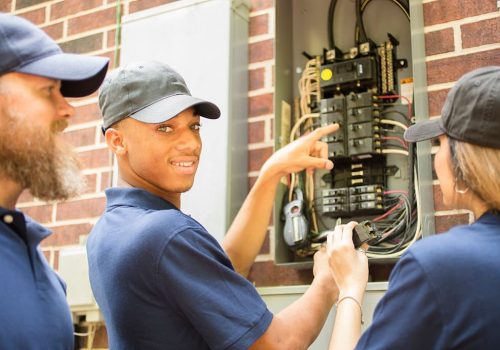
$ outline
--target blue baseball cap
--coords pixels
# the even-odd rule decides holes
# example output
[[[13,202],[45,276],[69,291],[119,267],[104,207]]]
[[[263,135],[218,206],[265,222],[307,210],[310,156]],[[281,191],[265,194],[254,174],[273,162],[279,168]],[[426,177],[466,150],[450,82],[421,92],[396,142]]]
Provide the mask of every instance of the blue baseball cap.
[[[26,73],[53,79],[61,80],[61,92],[64,97],[81,97],[89,95],[98,89],[106,75],[109,59],[103,57],[87,56],[65,53],[61,49],[46,33],[30,22],[20,17],[0,12],[0,75],[12,72]]]

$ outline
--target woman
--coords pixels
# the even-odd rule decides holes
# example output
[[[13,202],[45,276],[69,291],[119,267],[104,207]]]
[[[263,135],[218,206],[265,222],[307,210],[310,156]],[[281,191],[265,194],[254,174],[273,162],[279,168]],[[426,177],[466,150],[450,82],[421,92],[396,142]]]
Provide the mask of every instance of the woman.
[[[360,338],[362,300],[368,277],[367,259],[362,250],[355,250],[352,243],[353,222],[337,228],[328,239],[330,263],[339,291],[335,324],[329,349],[484,349],[500,349],[500,110],[500,67],[488,67],[473,71],[463,76],[449,93],[442,111],[442,117],[413,125],[405,134],[405,140],[413,142],[437,138],[440,144],[434,163],[445,205],[450,208],[465,208],[471,210],[476,220],[473,224],[454,227],[447,233],[426,238],[413,245],[401,258],[394,268],[389,281],[389,289],[376,308],[372,324]]]

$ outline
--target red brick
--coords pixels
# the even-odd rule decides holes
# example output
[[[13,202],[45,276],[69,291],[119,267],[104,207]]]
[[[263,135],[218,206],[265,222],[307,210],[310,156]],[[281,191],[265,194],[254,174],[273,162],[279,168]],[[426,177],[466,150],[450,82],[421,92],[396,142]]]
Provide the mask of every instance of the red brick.
[[[100,216],[103,212],[105,207],[105,198],[95,198],[93,199],[87,199],[71,201],[66,202],[57,204],[56,219],[57,221],[79,219],[96,217]]]
[[[257,122],[250,122],[248,125],[248,144],[262,142],[264,141],[265,129],[265,122],[263,121],[259,121]]]
[[[447,231],[453,227],[459,225],[469,224],[469,214],[458,214],[456,215],[435,216],[435,233],[442,233]]]
[[[38,222],[42,224],[51,222],[52,220],[52,212],[53,206],[51,205],[38,205],[40,206],[35,206],[23,208],[20,210]]]
[[[253,90],[260,89],[264,87],[265,72],[265,68],[256,68],[258,69],[249,70],[249,84],[248,88],[249,90]]]
[[[30,192],[27,189],[23,191],[20,196],[17,203],[23,203],[30,202],[34,201],[34,198]]]
[[[313,279],[312,269],[296,269],[277,266],[271,261],[267,262],[257,262],[253,265],[247,278],[254,283],[257,287],[266,286],[295,285],[299,285],[310,284]]]
[[[92,224],[76,224],[74,225],[68,225],[53,227],[51,229],[53,233],[42,241],[42,246],[55,246],[74,245],[79,243],[79,237],[82,235],[87,235],[92,228]]]
[[[262,15],[250,17],[249,30],[249,36],[253,36],[260,35],[268,33],[269,29],[268,26],[269,22],[269,18],[268,14],[264,14]]]
[[[442,90],[432,91],[428,92],[428,102],[429,116],[434,116],[441,115],[441,111],[448,93],[450,89],[446,89]]]
[[[49,250],[42,250],[42,252],[48,264],[49,263],[50,265],[50,261],[51,251]]]
[[[103,33],[98,33],[92,35],[69,41],[64,42],[60,44],[61,47],[64,52],[80,54],[86,53],[102,49],[103,39]]]
[[[115,45],[115,40],[116,30],[112,29],[114,30],[109,30],[107,34],[107,46],[108,48],[116,46]]]
[[[68,20],[68,35],[74,35],[83,32],[114,24],[116,23],[116,7],[112,7],[107,9],[91,13]]]
[[[95,168],[106,167],[111,165],[110,159],[110,154],[108,148],[99,149],[90,151],[80,152],[78,154],[80,161],[84,169],[90,169]]]
[[[472,54],[437,60],[427,62],[427,79],[428,85],[451,82],[458,80],[465,73],[481,67],[498,64],[500,57],[500,49],[493,50],[485,51]]]
[[[439,185],[433,185],[433,190],[434,210],[436,211],[438,211],[447,210],[451,208],[446,207],[443,202],[442,193],[441,189]]]
[[[57,40],[63,37],[63,22],[59,22],[42,28],[52,39]]]
[[[263,243],[259,252],[259,254],[270,254],[270,235],[268,230],[266,233],[265,239]]]
[[[96,102],[92,104],[84,105],[75,107],[75,114],[70,120],[70,125],[74,125],[82,123],[96,120],[101,119],[101,113]]]
[[[500,17],[482,21],[468,24],[461,25],[462,41],[462,48],[468,48],[490,44],[495,44],[500,42]]]
[[[248,164],[249,171],[259,171],[265,161],[273,154],[273,149],[272,147],[268,147],[266,148],[251,150],[249,151]]]
[[[105,53],[97,55],[101,57],[105,57],[109,59],[108,72],[114,69],[115,55],[115,51],[112,47],[109,51]],[[119,49],[116,53],[116,54],[119,59],[120,54],[120,50]],[[118,65],[116,66],[119,66],[119,61],[118,59]],[[97,96],[97,91],[96,94]]]
[[[249,63],[252,63],[264,61],[272,59],[274,55],[273,38],[268,40],[262,41],[249,44]]]
[[[45,7],[38,9],[18,14],[18,16],[22,17],[28,20],[37,25],[38,25],[45,22],[45,17],[46,11]]]
[[[425,34],[425,47],[427,56],[450,52],[455,51],[454,42],[454,32],[452,28],[430,32]]]
[[[102,0],[87,0],[83,1],[79,0],[66,0],[53,4],[51,8],[51,20],[53,20],[70,15],[75,15],[82,11],[89,10],[93,8],[98,7],[102,5]]]
[[[249,117],[251,117],[270,114],[273,113],[273,93],[268,93],[270,94],[265,94],[261,95],[253,96],[249,98]]]
[[[40,0],[16,0],[15,5],[15,9],[17,10],[31,6],[36,5],[40,3]],[[10,7],[9,10],[10,12]],[[9,2],[10,4],[10,1]]]
[[[59,250],[54,250],[53,253],[53,269],[57,270],[58,268],[60,252]]]
[[[496,1],[459,0],[439,0],[423,4],[424,16],[424,25],[428,26],[436,24],[448,22],[478,15],[497,11],[496,5]]]
[[[88,174],[84,176],[86,181],[86,183],[87,185],[84,193],[96,193],[96,187],[97,175],[95,174]]]
[[[139,11],[154,7],[164,4],[170,3],[176,0],[138,0],[136,1],[130,2],[129,7],[129,13],[133,13]]]
[[[12,0],[0,0],[0,12],[11,12]]]
[[[273,7],[274,3],[273,4],[273,0],[251,0],[251,11],[257,11],[267,9]]]
[[[255,183],[257,179],[257,177],[255,176],[251,176],[249,177],[248,178],[248,190],[249,192],[251,188],[252,188]]]
[[[77,130],[66,132],[63,133],[63,137],[66,142],[74,147],[86,146],[95,144],[95,134],[96,132],[95,127],[88,128]]]
[[[106,189],[111,187],[111,173],[109,172],[105,172],[101,173],[101,191],[103,191]]]

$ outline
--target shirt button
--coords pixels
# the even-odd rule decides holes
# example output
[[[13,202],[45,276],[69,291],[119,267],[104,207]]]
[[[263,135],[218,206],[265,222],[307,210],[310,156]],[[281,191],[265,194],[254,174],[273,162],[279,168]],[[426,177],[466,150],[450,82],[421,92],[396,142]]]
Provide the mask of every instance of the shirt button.
[[[3,221],[7,224],[9,224],[13,223],[14,219],[12,215],[8,214],[3,217]]]

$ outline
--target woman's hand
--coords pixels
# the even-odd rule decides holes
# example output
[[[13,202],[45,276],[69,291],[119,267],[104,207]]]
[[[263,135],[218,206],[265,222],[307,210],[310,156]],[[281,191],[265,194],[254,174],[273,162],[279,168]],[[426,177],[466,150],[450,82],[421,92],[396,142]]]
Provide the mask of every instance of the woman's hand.
[[[327,236],[327,252],[329,256],[329,264],[334,278],[339,290],[339,300],[345,296],[349,296],[354,297],[361,304],[368,279],[368,261],[365,252],[360,249],[355,250],[352,239],[352,232],[357,223],[351,222],[345,225],[337,225],[334,230]]]

